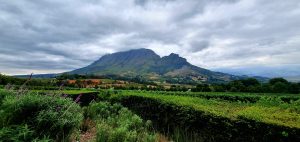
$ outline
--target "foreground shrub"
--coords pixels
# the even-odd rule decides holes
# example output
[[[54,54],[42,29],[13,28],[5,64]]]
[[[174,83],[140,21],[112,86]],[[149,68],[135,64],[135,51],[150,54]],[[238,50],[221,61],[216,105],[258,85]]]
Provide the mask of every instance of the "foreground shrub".
[[[24,94],[26,95],[16,96],[10,95],[4,99],[1,109],[1,122],[2,128],[9,127],[15,125],[28,125],[31,129],[33,131],[32,136],[42,137],[49,136],[49,138],[59,141],[67,139],[74,130],[79,127],[81,122],[83,118],[80,106],[76,104],[69,99],[61,98],[60,97],[44,96],[33,94]]]
[[[3,101],[4,100],[6,96],[11,95],[12,95],[12,92],[11,92],[0,90],[0,107],[2,105]]]
[[[1,128],[0,131],[0,141],[8,142],[25,141],[45,142],[49,142],[51,141],[50,139],[46,137],[42,138],[35,138],[34,135],[34,131],[29,128],[28,125],[14,125],[16,126],[5,127]]]
[[[97,124],[96,129],[97,127],[97,131],[96,142],[122,142],[124,141],[129,142],[152,142],[156,141],[156,135],[150,131],[151,121],[144,122],[140,117],[136,115],[126,108],[125,108],[118,104],[112,104],[105,102],[98,103],[92,103],[87,109],[87,116],[88,116],[96,120]]]
[[[98,103],[91,103],[89,107],[86,108],[86,113],[87,117],[94,119],[100,118],[103,119],[107,119],[109,117],[114,117],[119,114],[119,112],[123,107],[119,104],[115,104],[111,105],[110,103],[106,102],[102,102]]]

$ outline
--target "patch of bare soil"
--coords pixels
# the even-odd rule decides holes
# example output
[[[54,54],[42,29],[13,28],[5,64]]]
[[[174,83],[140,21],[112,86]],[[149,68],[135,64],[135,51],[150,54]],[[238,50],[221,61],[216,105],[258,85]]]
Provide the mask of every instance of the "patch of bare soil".
[[[95,140],[96,134],[96,128],[94,127],[88,130],[84,133],[80,135],[80,142],[90,142]]]
[[[96,125],[94,121],[90,119],[86,119],[86,121],[85,119],[81,125],[81,132],[79,136],[79,141],[74,137],[73,137],[71,141],[73,142],[91,142],[95,141],[96,135]]]

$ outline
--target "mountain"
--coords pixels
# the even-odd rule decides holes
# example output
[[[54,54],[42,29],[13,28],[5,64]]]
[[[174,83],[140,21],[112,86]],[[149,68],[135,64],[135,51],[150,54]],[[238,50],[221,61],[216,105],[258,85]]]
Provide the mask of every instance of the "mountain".
[[[233,80],[247,78],[244,76],[236,76],[224,73],[211,71],[206,69],[195,66],[189,63],[186,59],[181,57],[177,54],[172,53],[168,56],[161,57],[153,51],[149,49],[136,49],[127,51],[104,55],[100,59],[85,67],[68,72],[70,74],[82,74],[105,75],[117,75],[125,77],[130,77],[141,76],[149,80],[156,81],[160,81],[179,82],[177,83],[186,82],[225,82]]]

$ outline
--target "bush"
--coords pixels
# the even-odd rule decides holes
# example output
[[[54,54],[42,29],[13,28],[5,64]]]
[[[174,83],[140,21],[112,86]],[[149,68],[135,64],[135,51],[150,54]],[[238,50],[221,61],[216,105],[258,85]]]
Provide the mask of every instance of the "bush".
[[[254,104],[246,103],[245,104],[231,103],[225,101],[219,102],[221,100],[205,100],[205,99],[197,101],[197,98],[189,97],[173,96],[171,95],[167,97],[163,95],[155,94],[144,94],[124,93],[124,95],[120,95],[112,96],[110,101],[114,102],[118,102],[132,110],[144,118],[152,120],[158,130],[165,133],[176,141],[299,141],[300,130],[297,121],[299,121],[298,117],[300,100],[293,101],[292,100],[288,103],[283,102],[281,97],[263,97]],[[225,116],[228,114],[232,115],[234,113],[230,110],[238,110],[235,117]],[[216,112],[223,109],[223,107],[227,114],[217,113]],[[219,106],[215,108],[215,110],[213,106]],[[284,130],[284,135],[281,134]],[[227,106],[229,111],[226,110]]]
[[[51,141],[50,139],[46,137],[41,138],[34,138],[34,134],[33,130],[28,127],[28,125],[14,125],[16,126],[5,127],[1,128],[0,131],[0,140],[3,141],[8,142],[25,141],[33,141],[38,142],[36,141],[43,142],[47,142]]]
[[[1,107],[2,103],[6,96],[10,95],[8,94],[13,94],[11,92],[3,91],[0,90],[0,105]]]
[[[51,139],[59,140],[63,140],[69,137],[73,130],[79,127],[81,122],[83,118],[80,106],[76,104],[69,99],[59,98],[61,97],[44,96],[33,94],[27,94],[19,96],[14,96],[10,95],[4,99],[1,109],[1,122],[2,128],[7,127],[14,125],[28,125],[33,130],[33,134],[40,138],[48,135]]]
[[[115,104],[111,105],[110,103],[106,102],[101,102],[97,103],[91,103],[90,106],[87,107],[86,112],[87,117],[94,119],[100,118],[103,119],[108,119],[106,118],[114,116],[118,115],[119,111],[123,107],[119,104]]]
[[[111,105],[110,103],[106,102],[101,102],[99,103],[92,103],[87,109],[87,116],[97,120],[97,132],[96,141],[101,142],[124,142],[122,141],[131,142],[152,142],[156,141],[156,135],[148,131],[151,125],[150,121],[145,122],[138,116],[134,114],[128,109],[123,107],[119,104],[115,104]]]

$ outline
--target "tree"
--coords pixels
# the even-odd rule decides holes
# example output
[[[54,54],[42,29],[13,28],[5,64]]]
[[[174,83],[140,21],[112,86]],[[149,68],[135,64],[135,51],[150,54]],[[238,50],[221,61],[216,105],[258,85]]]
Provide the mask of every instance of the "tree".
[[[261,85],[261,92],[263,93],[267,93],[272,92],[271,85],[269,83],[265,83]]]
[[[238,92],[239,90],[235,87],[231,87],[229,91],[232,92]]]
[[[194,92],[211,92],[211,90],[208,84],[198,84],[195,89],[194,87],[192,90]]]
[[[257,93],[262,92],[262,86],[260,85],[250,85],[252,86],[248,86],[247,89],[248,92]]]
[[[243,85],[247,87],[252,86],[260,85],[259,81],[257,79],[253,78],[249,78],[247,79],[242,80],[240,81],[244,84]]]
[[[282,82],[276,82],[272,87],[273,92],[276,93],[284,93],[288,92],[288,84],[286,84]]]
[[[294,94],[298,94],[300,91],[300,86],[298,84],[294,83],[290,84],[288,91],[290,93]]]
[[[213,88],[215,92],[225,92],[226,91],[224,87],[221,85],[214,85]]]
[[[232,81],[230,84],[229,82],[230,90],[233,92],[245,92],[246,91],[246,87],[245,86],[242,82],[241,80],[234,80],[236,81]]]
[[[288,81],[282,78],[274,78],[269,80],[269,84],[274,85],[278,82],[285,83],[283,84],[288,84]]]

